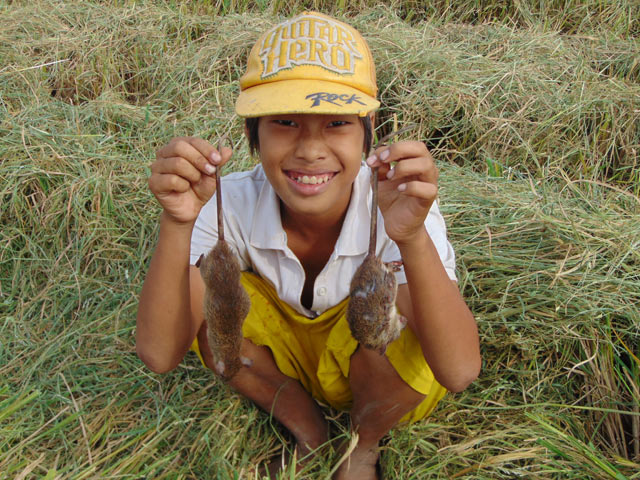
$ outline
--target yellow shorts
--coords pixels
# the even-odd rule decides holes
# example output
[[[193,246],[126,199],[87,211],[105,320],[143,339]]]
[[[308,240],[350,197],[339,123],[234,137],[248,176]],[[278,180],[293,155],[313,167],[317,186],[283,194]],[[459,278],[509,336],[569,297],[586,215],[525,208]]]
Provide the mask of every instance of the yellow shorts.
[[[255,274],[243,272],[241,280],[251,300],[251,309],[243,325],[243,336],[257,345],[269,347],[275,359],[277,366],[282,373],[299,381],[314,398],[339,410],[348,410],[353,402],[348,379],[351,356],[359,345],[351,334],[346,317],[347,299],[315,318],[311,319],[301,315],[278,297],[274,289],[265,281]],[[402,418],[400,422],[415,422],[429,415],[447,390],[438,383],[424,358],[418,340],[409,328],[405,328],[399,338],[388,346],[386,355],[392,365],[406,383],[427,397],[421,404]],[[196,337],[191,348],[202,359]]]

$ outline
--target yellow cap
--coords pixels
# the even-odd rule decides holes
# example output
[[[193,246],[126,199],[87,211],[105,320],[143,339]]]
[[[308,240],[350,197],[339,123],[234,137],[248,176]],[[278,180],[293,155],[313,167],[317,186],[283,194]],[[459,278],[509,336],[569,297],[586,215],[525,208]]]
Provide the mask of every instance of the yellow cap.
[[[305,12],[274,27],[261,36],[250,52],[246,71],[240,80],[241,92],[236,102],[236,113],[242,117],[255,117],[269,115],[301,113],[336,114],[355,114],[362,116],[378,108],[380,104],[376,99],[377,90],[375,68],[369,47],[359,32],[352,27],[331,17],[315,12]]]

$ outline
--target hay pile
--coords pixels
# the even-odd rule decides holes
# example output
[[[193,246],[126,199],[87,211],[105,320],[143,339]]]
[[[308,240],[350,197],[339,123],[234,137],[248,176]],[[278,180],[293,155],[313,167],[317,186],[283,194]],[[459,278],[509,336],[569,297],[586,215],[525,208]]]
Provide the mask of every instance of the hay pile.
[[[383,456],[389,478],[636,478],[640,463],[640,312],[640,163],[640,44],[632,4],[601,2],[579,26],[568,11],[560,11],[548,24],[519,10],[500,23],[497,10],[481,9],[494,23],[456,24],[443,14],[421,21],[410,15],[412,2],[390,8],[369,6],[349,20],[369,38],[378,64],[383,107],[380,116],[383,131],[394,114],[400,122],[414,122],[439,161],[442,206],[458,259],[460,286],[480,325],[484,362],[481,378],[462,394],[448,396],[428,422],[394,431]],[[156,149],[177,134],[211,138],[228,131],[236,143],[235,170],[253,165],[232,107],[247,51],[261,30],[276,20],[269,11],[236,10],[221,18],[202,14],[207,5],[140,2],[18,3],[0,5],[0,293],[0,471],[9,478],[143,478],[244,478],[252,465],[279,451],[279,431],[267,417],[218,383],[190,355],[180,368],[162,377],[149,373],[135,355],[133,336],[138,294],[155,241],[159,208],[147,188],[148,167]],[[305,478],[321,478],[329,468],[317,464]],[[344,414],[332,424],[339,433],[346,426]]]

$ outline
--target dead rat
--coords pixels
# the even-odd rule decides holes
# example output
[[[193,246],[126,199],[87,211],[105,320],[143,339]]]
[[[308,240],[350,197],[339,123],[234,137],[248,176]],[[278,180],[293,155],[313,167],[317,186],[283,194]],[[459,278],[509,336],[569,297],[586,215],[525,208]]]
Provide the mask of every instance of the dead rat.
[[[202,255],[196,264],[199,268],[205,285],[204,302],[204,318],[206,322],[208,343],[213,356],[215,372],[228,382],[238,371],[242,365],[250,366],[250,359],[240,358],[240,347],[243,339],[242,326],[250,308],[250,299],[240,281],[241,272],[239,263],[224,237],[224,227],[220,173],[221,168],[219,165],[216,169],[216,184],[218,227],[218,242],[209,252],[206,256]],[[217,146],[219,152],[222,142],[222,138]]]
[[[355,273],[350,286],[350,298],[347,309],[347,318],[353,337],[364,347],[375,350],[380,354],[384,354],[389,343],[398,338],[407,321],[396,309],[397,282],[393,271],[376,256],[376,244],[378,197],[378,167],[373,167],[371,174],[372,198],[369,247],[366,257]],[[413,127],[405,127],[383,137],[374,148],[375,149],[391,138]]]

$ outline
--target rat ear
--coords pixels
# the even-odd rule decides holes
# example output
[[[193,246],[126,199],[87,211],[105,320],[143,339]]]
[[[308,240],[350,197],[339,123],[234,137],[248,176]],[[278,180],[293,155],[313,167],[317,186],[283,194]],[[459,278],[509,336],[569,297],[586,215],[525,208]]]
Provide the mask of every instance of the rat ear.
[[[195,264],[196,267],[199,268],[202,260],[203,260],[204,256],[204,254],[201,254],[201,255],[198,259]]]

